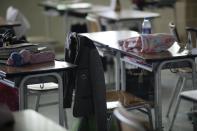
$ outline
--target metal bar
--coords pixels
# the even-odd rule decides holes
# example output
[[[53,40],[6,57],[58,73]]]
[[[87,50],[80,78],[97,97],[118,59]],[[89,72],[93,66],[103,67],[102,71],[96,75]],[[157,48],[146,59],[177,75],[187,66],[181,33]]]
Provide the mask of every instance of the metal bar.
[[[194,79],[195,77],[195,64],[194,60],[189,58],[185,58],[185,59],[168,60],[161,62],[155,66],[154,65],[150,67],[150,66],[145,65],[135,62],[124,59],[121,59],[124,61],[128,63],[144,69],[150,71],[154,71],[155,81],[155,102],[154,100],[155,106],[155,129],[159,131],[161,131],[163,130],[162,123],[162,99],[161,94],[162,96],[161,89],[161,71],[164,66],[169,63],[182,62],[188,62],[192,64],[192,71],[193,75],[192,75]],[[195,83],[193,78],[193,86],[195,87]],[[121,85],[123,85],[124,88],[125,83]],[[124,68],[121,68],[121,72],[123,69]],[[122,82],[124,82],[123,80]]]
[[[162,97],[161,89],[160,84],[161,86],[161,72],[162,68],[166,65],[164,64],[179,62],[187,62],[191,63],[192,67],[192,76],[193,80],[192,78],[193,87],[197,87],[195,85],[195,79],[194,81],[195,75],[195,63],[193,59],[189,58],[186,58],[184,59],[168,60],[164,61],[160,63],[159,64],[157,68],[156,66],[155,75],[155,128],[157,131],[161,131],[163,130],[162,123],[162,101],[161,97]]]
[[[56,78],[58,82],[59,96],[59,121],[60,125],[64,126],[64,127],[68,128],[67,122],[66,115],[64,111],[63,104],[63,85],[62,80],[63,82],[61,75],[58,73],[45,73],[43,74],[29,75],[24,77],[21,81],[19,87],[19,109],[21,110],[27,108],[26,102],[28,101],[25,99],[27,95],[26,89],[27,91],[27,86],[24,84],[28,84],[26,82],[30,79],[38,77],[52,76]]]
[[[125,91],[126,89],[126,76],[125,67],[125,63],[122,59],[120,60],[121,64],[120,62],[121,67],[120,72],[121,70],[120,74],[121,72],[121,90]]]
[[[129,60],[123,58],[122,61],[126,61],[125,62],[133,65],[141,68],[147,70],[151,72],[153,71],[153,67],[148,65],[139,63]]]
[[[15,83],[7,79],[3,78],[0,77],[0,82],[4,84],[10,86],[8,87],[13,87],[14,88],[15,87]]]
[[[120,52],[116,52],[115,59],[115,78],[116,76],[115,80],[116,80],[115,84],[116,90],[120,90],[120,56],[121,58]]]

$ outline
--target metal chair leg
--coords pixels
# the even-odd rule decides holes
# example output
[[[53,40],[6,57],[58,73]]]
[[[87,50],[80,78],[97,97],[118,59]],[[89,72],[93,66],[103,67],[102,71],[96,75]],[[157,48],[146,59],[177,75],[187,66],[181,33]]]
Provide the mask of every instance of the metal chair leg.
[[[38,112],[40,101],[41,94],[37,94],[36,97],[36,102],[35,111],[37,111]]]
[[[172,121],[170,124],[169,129],[169,131],[171,131],[173,127],[176,116],[178,111],[181,100],[180,96],[179,95],[178,99],[175,109],[173,116]]]
[[[151,107],[149,105],[146,109],[147,111],[150,123],[151,128],[150,126],[150,128],[153,130],[154,130],[152,116]]]
[[[187,78],[183,77],[180,76],[176,85],[176,88],[174,90],[170,99],[170,101],[167,112],[166,116],[168,119],[171,110],[174,99],[177,98],[177,97],[179,94],[183,89],[185,85],[186,79]]]

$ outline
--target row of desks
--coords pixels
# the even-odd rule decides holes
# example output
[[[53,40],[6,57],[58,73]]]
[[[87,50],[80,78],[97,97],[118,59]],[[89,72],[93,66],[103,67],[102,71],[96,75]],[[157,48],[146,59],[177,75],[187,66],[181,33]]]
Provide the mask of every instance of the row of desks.
[[[73,69],[77,66],[63,61],[55,61],[53,62],[44,63],[38,64],[30,65],[19,67],[15,67],[9,66],[2,64],[0,64],[0,82],[7,84],[15,88],[17,87],[19,90],[19,110],[23,110],[28,108],[27,105],[27,99],[28,101],[27,94],[27,85],[30,84],[35,84],[44,82],[48,82],[55,81],[58,85],[58,94],[59,100],[58,98],[59,110],[59,124],[67,128],[67,124],[66,115],[64,111],[63,102],[63,81],[64,83],[62,76],[63,72],[65,72]],[[45,79],[46,77],[49,78],[51,77],[53,79]],[[66,87],[64,87],[64,88],[68,88]]]
[[[168,51],[164,52],[149,54],[130,52],[126,52],[122,50],[118,45],[118,41],[130,37],[140,35],[136,32],[130,31],[105,31],[107,32],[85,33],[80,35],[86,36],[95,42],[96,46],[98,44],[104,48],[115,51],[117,58],[116,56],[118,66],[117,70],[117,76],[120,81],[116,81],[120,86],[120,83],[124,86],[124,81],[123,77],[119,74],[124,70],[120,68],[120,64],[122,57],[120,56],[130,56],[138,60],[142,60],[148,64],[139,63],[135,61],[129,61],[129,63],[137,66],[146,70],[153,72],[155,76],[155,99],[154,103],[155,115],[155,125],[157,130],[163,130],[162,113],[162,101],[161,78],[161,71],[166,64],[180,62],[189,62],[192,67],[193,71],[193,79],[195,76],[195,64],[194,59],[197,55],[196,53],[190,53],[186,50],[180,51],[180,47],[175,43]],[[36,77],[40,77],[51,76],[57,79],[59,86],[59,101],[60,107],[59,114],[60,124],[67,127],[66,120],[64,116],[63,101],[63,92],[62,79],[61,74],[66,71],[74,69],[76,66],[68,63],[64,61],[57,61],[53,62],[41,64],[30,65],[22,67],[12,67],[4,65],[0,65],[0,77],[1,77],[0,81],[7,82],[11,79],[19,89],[19,93],[20,109],[27,109],[26,85],[29,79],[35,79]],[[69,88],[68,86],[63,88]],[[193,85],[195,84],[193,80]]]
[[[138,33],[131,31],[106,31],[108,32],[86,33],[81,35],[87,36],[96,43],[101,45],[105,48],[112,50],[116,53],[117,67],[117,71],[116,86],[120,85],[125,86],[123,77],[120,77],[123,70],[124,69],[120,70],[120,66],[122,55],[127,55],[144,61],[149,64],[144,64],[138,63],[134,61],[130,61],[130,63],[144,69],[151,71],[155,74],[155,102],[154,100],[155,108],[155,125],[157,130],[163,130],[162,115],[162,102],[161,98],[162,94],[161,85],[161,71],[164,65],[170,63],[185,61],[191,63],[193,70],[193,78],[195,74],[195,66],[194,59],[197,55],[197,54],[189,54],[187,51],[183,52],[179,52],[177,47],[175,43],[174,48],[166,52],[155,54],[150,55],[141,53],[127,52],[123,51],[118,45],[118,40],[120,40],[134,36],[139,35]],[[26,85],[28,80],[38,77],[52,76],[58,81],[59,87],[59,103],[60,107],[59,112],[59,116],[60,124],[67,127],[66,120],[64,116],[63,101],[63,82],[61,74],[65,71],[76,68],[76,66],[66,62],[54,61],[56,62],[33,65],[24,67],[11,67],[4,65],[0,65],[0,81],[7,83],[13,84],[9,79],[13,80],[15,85],[19,88],[19,101],[21,110],[27,108]],[[44,2],[39,4],[46,10],[55,10],[62,14],[66,16],[69,15],[84,17],[89,13],[95,13],[101,18],[105,19],[109,22],[117,22],[131,20],[141,20],[145,18],[143,17],[155,18],[160,15],[157,13],[147,12],[132,10],[127,9],[120,12],[115,12],[108,7],[104,6],[99,6],[91,5],[91,7],[74,9],[70,8],[62,8],[59,4],[47,3]],[[193,81],[193,85],[195,84]]]
[[[144,18],[148,18],[151,20],[156,18],[160,16],[160,14],[159,13],[144,11],[135,10],[131,8],[126,9],[122,8],[123,9],[119,12],[114,11],[110,6],[102,5],[97,5],[89,3],[75,3],[61,2],[57,2],[45,1],[38,4],[44,9],[44,10],[49,17],[50,15],[50,12],[57,12],[60,16],[64,16],[65,22],[65,28],[69,28],[71,24],[72,19],[70,18],[79,18],[83,20],[85,20],[86,16],[89,14],[93,14],[97,16],[102,21],[104,21],[105,25],[109,28],[106,30],[111,30],[120,29],[119,25],[123,22],[130,22],[131,26],[133,21],[135,23],[136,23],[139,29],[140,29],[142,22]],[[128,25],[123,24],[123,28],[124,26],[128,27]],[[69,32],[69,29],[68,30],[65,32]],[[52,16],[54,14],[52,13],[51,13]],[[50,25],[49,27],[46,28],[50,28]]]
[[[67,13],[71,15],[75,15],[81,17],[86,17],[88,13],[94,13],[100,17],[101,18],[107,19],[111,21],[117,21],[134,20],[143,19],[146,17],[150,18],[150,19],[154,18],[159,17],[159,13],[149,12],[145,11],[141,11],[130,9],[123,9],[119,12],[112,10],[110,6],[98,5],[96,5],[88,3],[76,3],[70,4],[69,3],[70,7],[65,5],[68,5],[65,3],[57,2],[59,3],[53,2],[45,1],[38,4],[43,7],[46,11],[49,10],[54,10],[58,11],[60,15],[63,15]],[[77,6],[74,6],[75,4]],[[81,6],[79,5],[81,4]],[[73,6],[71,6],[72,4]]]
[[[173,67],[172,65],[178,63],[187,63],[189,67],[190,65],[192,68],[192,75],[194,79],[195,77],[195,73],[196,69],[195,62],[194,60],[197,55],[197,53],[191,53],[187,50],[183,49],[181,49],[179,45],[175,42],[172,47],[168,49],[169,50],[164,52],[145,54],[147,53],[126,52],[119,46],[118,41],[121,40],[132,37],[140,36],[137,32],[131,31],[108,31],[104,32],[86,33],[79,34],[89,38],[95,42],[95,44],[99,44],[99,47],[107,49],[111,51],[115,52],[116,62],[116,67],[117,73],[116,84],[117,86],[121,85],[121,89],[125,90],[125,71],[124,64],[121,62],[125,62],[138,67],[154,73],[154,98],[155,128],[156,131],[162,131],[164,127],[164,129],[168,128],[163,126],[162,115],[162,93],[163,95],[161,88],[161,70],[164,68],[175,68],[176,66]],[[125,56],[129,56],[133,58],[133,61],[128,61],[122,58]],[[193,87],[196,88],[195,84],[195,80],[193,79]],[[140,60],[141,62],[138,61]],[[169,65],[171,66],[166,66]]]

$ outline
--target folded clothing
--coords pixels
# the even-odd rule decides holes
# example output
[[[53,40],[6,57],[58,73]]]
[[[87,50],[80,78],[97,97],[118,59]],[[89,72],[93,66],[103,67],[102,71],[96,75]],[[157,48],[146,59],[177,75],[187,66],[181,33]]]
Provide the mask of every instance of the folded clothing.
[[[121,40],[120,39],[119,43],[123,50],[127,51],[142,52],[147,53],[158,52],[165,51],[172,46],[175,41],[175,37],[173,35],[164,33],[157,33],[155,34],[142,34],[137,37],[132,37],[127,39]]]
[[[24,49],[19,52],[12,52],[10,56],[7,61],[7,65],[16,66],[21,66],[27,64],[43,63],[44,62],[54,61],[55,60],[55,56],[54,52],[50,51],[45,51],[37,53],[34,53],[28,50]]]

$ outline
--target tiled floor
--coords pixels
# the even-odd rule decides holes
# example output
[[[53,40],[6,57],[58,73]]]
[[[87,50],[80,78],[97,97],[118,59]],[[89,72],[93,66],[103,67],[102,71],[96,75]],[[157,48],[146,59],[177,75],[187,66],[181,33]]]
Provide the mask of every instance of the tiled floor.
[[[163,97],[162,95],[163,101],[163,119],[165,128],[164,131],[168,131],[167,130],[169,124],[169,120],[165,118],[166,111],[168,102],[169,102],[169,98],[171,94],[172,90],[175,86],[177,80],[177,76],[174,74],[172,74],[169,70],[166,70],[162,71],[162,91]],[[182,101],[181,106],[180,104],[180,109],[177,116],[173,130],[174,131],[191,131],[193,130],[192,125],[190,121],[188,121],[187,114],[186,114],[190,109],[192,105],[192,104],[185,101]],[[39,108],[39,112],[50,118],[56,122],[58,122],[58,109],[57,105],[55,105],[53,106]],[[72,128],[73,124],[74,123],[76,122],[76,118],[73,118],[72,115],[72,109],[66,109],[68,121],[69,127],[70,128]],[[48,95],[42,96],[41,101],[42,102],[52,101],[56,99],[57,99],[57,94],[52,94],[54,95]],[[33,96],[32,96],[29,98],[30,108],[34,107],[35,100]],[[188,81],[187,83],[187,87],[188,89],[191,88],[191,81]],[[170,119],[172,115],[171,113],[170,117]]]

